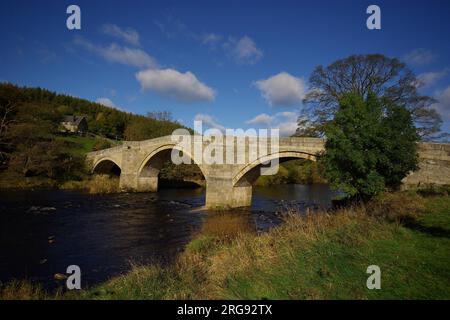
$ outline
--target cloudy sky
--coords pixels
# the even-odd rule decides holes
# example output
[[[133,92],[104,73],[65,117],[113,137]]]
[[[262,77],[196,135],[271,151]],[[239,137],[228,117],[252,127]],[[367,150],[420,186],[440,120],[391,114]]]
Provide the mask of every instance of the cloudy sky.
[[[315,66],[326,65],[351,54],[380,53],[399,58],[408,63],[422,82],[422,92],[436,97],[440,101],[435,105],[445,120],[444,130],[450,130],[450,44],[448,40],[450,28],[450,1],[270,1],[134,1],[25,1],[0,1],[0,34],[2,43],[0,53],[0,81],[8,81],[19,85],[38,86],[62,93],[73,95],[132,112],[144,114],[153,110],[169,110],[175,119],[191,127],[195,118],[212,127],[223,128],[275,127],[285,135],[295,132],[297,116],[302,107],[301,101],[308,88],[308,78]],[[382,30],[367,30],[366,25],[366,8],[373,2],[381,7]],[[81,30],[67,30],[66,25],[66,8],[71,4],[77,4],[81,9]]]

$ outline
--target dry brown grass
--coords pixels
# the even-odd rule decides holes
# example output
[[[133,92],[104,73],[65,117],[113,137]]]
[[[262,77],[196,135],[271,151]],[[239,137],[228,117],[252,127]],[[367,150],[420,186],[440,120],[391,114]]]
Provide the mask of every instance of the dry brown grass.
[[[46,294],[41,288],[40,286],[35,285],[30,282],[23,280],[19,281],[12,281],[0,287],[0,300],[39,300],[49,298]]]
[[[114,177],[107,175],[93,175],[89,180],[77,181],[70,181],[63,183],[60,187],[61,189],[74,190],[87,190],[89,193],[94,194],[117,193],[120,192],[119,183],[119,177]]]
[[[249,220],[249,216],[244,214],[234,213],[228,213],[222,212],[208,215],[204,221],[200,230],[198,234],[205,235],[215,237],[220,240],[225,241],[229,241],[234,239],[242,234],[249,233],[254,233],[255,229],[251,224]]]
[[[400,223],[406,219],[415,219],[425,212],[425,199],[416,193],[406,192],[399,192],[397,193],[388,193],[380,195],[378,198],[368,204],[366,209],[369,215],[385,219],[392,222]]]
[[[94,175],[88,182],[87,186],[88,188],[89,193],[95,194],[102,193],[115,193],[120,191],[119,188],[119,178],[117,177],[111,177],[107,175]]]

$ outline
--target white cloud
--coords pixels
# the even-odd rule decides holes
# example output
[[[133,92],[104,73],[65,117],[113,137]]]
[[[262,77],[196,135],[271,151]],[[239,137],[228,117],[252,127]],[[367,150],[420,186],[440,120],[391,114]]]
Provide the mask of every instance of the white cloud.
[[[209,45],[210,47],[214,47],[222,40],[222,36],[214,33],[208,33],[201,36],[201,40],[202,44]]]
[[[203,83],[199,81],[195,75],[189,71],[182,73],[173,69],[164,69],[156,70],[148,69],[137,73],[136,77],[140,84],[142,89],[156,92],[164,96],[183,102],[211,101],[215,99],[215,91]]]
[[[183,22],[176,18],[171,15],[167,15],[160,20],[155,20],[154,23],[157,27],[167,38],[172,39],[179,37],[190,38],[196,39],[199,37],[195,33],[190,30]]]
[[[115,104],[114,105],[113,101],[108,98],[104,97],[103,97],[96,99],[96,102],[102,105],[113,108],[117,108]]]
[[[139,34],[136,30],[129,28],[123,29],[118,26],[114,24],[106,24],[102,26],[101,30],[103,33],[119,39],[129,44],[136,46],[140,46]]]
[[[166,15],[163,19],[154,21],[154,23],[157,27],[167,38],[172,39],[179,37],[195,41],[208,47],[212,52],[219,48],[223,49],[233,60],[240,64],[253,64],[260,60],[263,56],[263,51],[258,47],[253,39],[247,36],[237,37],[222,35],[213,32],[199,33],[192,30],[180,20],[170,15]]]
[[[270,116],[264,113],[260,114],[249,120],[246,123],[250,124],[261,125],[265,127],[273,129],[278,128],[281,136],[290,136],[295,133],[298,126],[297,122],[299,115],[297,112],[280,112]]]
[[[57,62],[59,60],[58,55],[54,52],[45,47],[42,47],[38,49],[37,48],[36,52],[39,57],[39,61],[43,64],[49,64]]]
[[[418,87],[428,87],[434,84],[449,73],[450,69],[449,70],[448,68],[441,71],[433,72],[429,72],[423,73],[417,76],[418,83]]]
[[[217,129],[221,131],[225,131],[226,128],[222,125],[213,117],[209,115],[205,114],[197,114],[194,119],[196,121],[202,121],[203,126],[208,126],[206,127]],[[203,130],[205,129],[204,127]]]
[[[249,124],[264,124],[268,125],[271,123],[272,119],[272,117],[265,113],[262,113],[247,121],[246,123]]]
[[[74,41],[76,45],[77,44],[109,61],[123,64],[140,68],[155,68],[157,65],[155,59],[142,50],[133,48],[123,47],[113,43],[106,47],[94,44],[85,39],[81,37],[76,37]]]
[[[435,96],[434,96],[437,101],[436,103],[431,106],[434,108],[440,113],[444,120],[450,120],[450,87],[449,85],[446,89],[439,91],[436,92]]]
[[[427,64],[433,61],[436,57],[435,53],[434,55],[430,50],[419,48],[411,51],[403,56],[403,60],[412,65],[418,66]]]
[[[295,77],[285,72],[280,72],[280,73],[266,79],[259,80],[255,82],[256,87],[260,90],[265,100],[272,106],[292,106],[301,104],[306,92],[306,86],[305,81],[301,78]]]
[[[254,64],[263,57],[263,53],[261,49],[259,49],[254,41],[249,36],[245,36],[237,39],[230,37],[228,41],[224,45],[225,49],[227,49],[235,61],[242,64]]]
[[[295,121],[286,121],[279,124],[278,127],[280,134],[280,136],[287,136],[285,137],[291,136],[295,133],[298,126],[297,122],[297,118]]]

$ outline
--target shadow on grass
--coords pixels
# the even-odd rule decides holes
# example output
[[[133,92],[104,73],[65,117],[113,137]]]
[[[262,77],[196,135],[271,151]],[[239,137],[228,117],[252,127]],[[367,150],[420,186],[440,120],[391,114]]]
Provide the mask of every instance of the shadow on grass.
[[[404,217],[402,220],[402,225],[407,228],[416,231],[420,232],[425,233],[434,237],[449,238],[450,238],[450,230],[441,227],[431,226],[427,226],[418,221],[414,218],[410,217]]]

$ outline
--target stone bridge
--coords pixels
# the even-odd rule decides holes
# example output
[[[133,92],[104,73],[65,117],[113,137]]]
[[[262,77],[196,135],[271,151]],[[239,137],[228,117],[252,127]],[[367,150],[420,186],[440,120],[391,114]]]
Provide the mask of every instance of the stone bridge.
[[[261,168],[267,167],[272,160],[281,162],[296,159],[307,159],[315,162],[317,155],[324,151],[325,140],[317,138],[305,138],[299,137],[279,138],[278,148],[272,148],[267,141],[268,148],[254,147],[249,138],[227,137],[219,142],[212,142],[208,138],[200,136],[189,136],[191,141],[182,148],[171,136],[165,136],[145,141],[128,141],[119,146],[94,152],[88,153],[87,159],[94,173],[110,173],[115,170],[120,176],[120,188],[125,191],[154,192],[158,191],[158,179],[159,171],[167,160],[171,159],[171,154],[173,149],[197,164],[206,180],[206,208],[226,208],[250,206],[252,197],[252,184],[261,174]],[[419,143],[419,155],[421,159],[420,169],[404,179],[404,187],[412,187],[435,184],[450,185],[450,144]],[[204,160],[204,153],[195,150],[209,150],[214,157],[221,154],[224,164],[210,163]],[[212,145],[221,147],[211,152]]]

